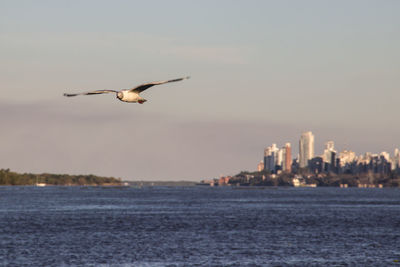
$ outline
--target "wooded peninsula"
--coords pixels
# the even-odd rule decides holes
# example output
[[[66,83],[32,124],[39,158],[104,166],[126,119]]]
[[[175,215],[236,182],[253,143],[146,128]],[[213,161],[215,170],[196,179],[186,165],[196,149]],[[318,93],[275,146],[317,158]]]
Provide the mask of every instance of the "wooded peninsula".
[[[0,169],[0,185],[40,185],[38,184],[47,185],[77,186],[121,186],[122,182],[120,178],[108,177],[103,177],[92,175],[79,175],[57,174],[48,174],[50,173],[36,174],[26,173],[22,174],[10,171],[9,169]]]

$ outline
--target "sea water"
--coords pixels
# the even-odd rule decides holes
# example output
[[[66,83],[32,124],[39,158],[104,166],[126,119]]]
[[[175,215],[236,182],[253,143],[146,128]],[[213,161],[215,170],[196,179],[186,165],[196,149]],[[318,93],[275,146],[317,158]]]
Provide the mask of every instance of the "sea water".
[[[7,266],[400,266],[400,189],[316,188],[274,188],[148,187],[141,188],[121,187],[28,187],[0,187],[0,266]]]

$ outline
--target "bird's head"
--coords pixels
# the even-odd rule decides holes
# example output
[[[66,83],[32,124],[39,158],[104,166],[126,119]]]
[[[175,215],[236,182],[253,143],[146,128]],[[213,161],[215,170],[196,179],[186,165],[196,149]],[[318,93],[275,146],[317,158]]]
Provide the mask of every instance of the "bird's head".
[[[123,93],[121,92],[117,92],[117,93],[116,97],[121,100],[123,97]]]

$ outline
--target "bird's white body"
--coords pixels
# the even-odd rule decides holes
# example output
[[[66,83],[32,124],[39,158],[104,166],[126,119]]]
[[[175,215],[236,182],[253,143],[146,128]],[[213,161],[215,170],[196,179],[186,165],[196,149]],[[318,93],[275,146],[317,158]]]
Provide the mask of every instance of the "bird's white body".
[[[139,93],[131,91],[130,91],[127,89],[123,90],[122,90],[117,93],[117,98],[122,101],[124,102],[133,103],[139,103],[141,104],[147,101],[139,95]]]
[[[137,103],[142,104],[147,101],[146,99],[142,98],[139,94],[147,89],[156,85],[164,84],[167,83],[180,81],[186,79],[190,78],[188,77],[183,77],[185,78],[181,78],[170,80],[155,82],[146,83],[135,87],[131,89],[124,89],[119,91],[113,90],[99,90],[82,93],[75,93],[71,94],[69,93],[65,93],[64,96],[71,97],[79,95],[92,95],[108,93],[115,93],[117,98],[118,99],[124,102],[133,103]]]

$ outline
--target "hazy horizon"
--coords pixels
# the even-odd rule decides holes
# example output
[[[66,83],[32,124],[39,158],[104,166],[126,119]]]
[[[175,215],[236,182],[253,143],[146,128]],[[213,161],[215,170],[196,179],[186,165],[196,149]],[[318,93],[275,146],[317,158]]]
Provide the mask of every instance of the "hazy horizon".
[[[400,126],[398,122],[400,91],[400,30],[400,1],[345,1],[325,2],[315,1],[205,1],[201,2],[173,1],[130,1],[86,1],[82,2],[60,1],[1,1],[0,6],[0,84],[1,88],[0,103],[0,168],[9,168],[16,172],[88,174],[119,177],[125,180],[198,180],[237,173],[243,170],[255,171],[265,148],[275,142],[279,147],[290,141],[293,148],[293,158],[297,156],[299,136],[306,130],[315,134],[315,153],[320,154],[326,141],[333,140],[337,151],[352,150],[358,153],[387,151],[392,155],[394,149],[400,147]],[[177,78],[191,75],[189,80],[152,87],[141,95],[149,101],[142,105],[122,103],[112,95],[80,96],[73,98],[62,97],[63,93],[102,89],[130,88],[145,82]]]

